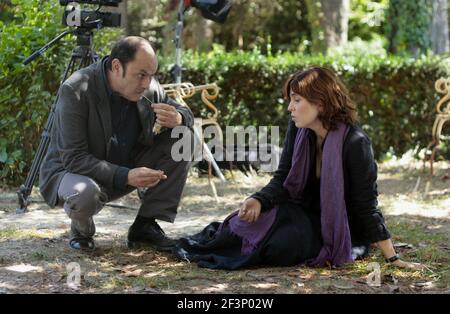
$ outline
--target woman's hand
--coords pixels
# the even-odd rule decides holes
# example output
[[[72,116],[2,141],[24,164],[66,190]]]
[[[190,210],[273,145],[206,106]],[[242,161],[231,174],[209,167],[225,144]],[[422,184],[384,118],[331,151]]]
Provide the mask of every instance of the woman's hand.
[[[391,239],[385,239],[387,240],[380,241],[376,243],[373,244],[380,249],[385,257],[385,258],[389,258],[395,255],[397,255],[396,254],[393,243],[392,243]],[[407,262],[397,259],[391,263],[389,263],[393,265],[400,268],[413,269],[418,270],[422,270],[426,268],[425,266],[417,263]]]
[[[257,220],[260,214],[261,210],[261,204],[257,199],[251,198],[247,198],[240,206],[238,215],[241,220],[249,222],[253,222]]]
[[[399,259],[391,263],[393,265],[400,268],[410,269],[419,270],[424,270],[425,268],[425,266],[421,264],[417,263],[407,262]]]

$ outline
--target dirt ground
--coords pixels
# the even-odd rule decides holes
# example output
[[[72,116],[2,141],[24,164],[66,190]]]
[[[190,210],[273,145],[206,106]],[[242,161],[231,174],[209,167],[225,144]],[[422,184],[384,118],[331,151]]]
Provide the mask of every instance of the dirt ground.
[[[385,264],[379,252],[374,251],[369,258],[339,269],[314,269],[295,267],[247,269],[236,271],[227,271],[203,269],[186,261],[177,260],[169,254],[149,250],[131,250],[126,247],[126,236],[128,228],[134,219],[139,202],[135,192],[113,204],[131,207],[136,209],[106,206],[95,218],[97,229],[96,238],[97,249],[91,254],[76,252],[68,248],[68,230],[70,222],[62,209],[51,209],[43,203],[36,188],[31,197],[34,201],[25,215],[15,215],[16,200],[15,189],[0,190],[0,293],[238,293],[450,293],[450,271],[450,162],[436,163],[436,175],[430,180],[421,163],[401,160],[380,165],[379,176],[379,202],[397,249],[406,260],[422,263],[427,267],[422,271],[400,270]],[[213,196],[207,177],[200,176],[193,169],[186,186],[175,224],[160,222],[167,235],[175,237],[196,233],[211,221],[220,221],[232,211],[242,199],[263,186],[270,180],[270,175],[246,175],[234,171],[234,178],[227,173],[228,183],[222,183],[217,179],[213,179],[219,196],[217,201]],[[377,286],[369,285],[373,270],[368,265],[373,262],[380,263],[381,284]],[[67,285],[73,280],[72,261],[80,265],[80,285]]]

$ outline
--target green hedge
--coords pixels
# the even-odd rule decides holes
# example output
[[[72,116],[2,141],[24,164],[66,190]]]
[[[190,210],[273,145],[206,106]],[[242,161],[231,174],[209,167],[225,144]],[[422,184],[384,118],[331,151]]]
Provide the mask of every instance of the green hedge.
[[[184,56],[184,71],[183,81],[190,81],[196,84],[217,82],[221,89],[220,97],[217,102],[221,125],[279,125],[284,135],[288,120],[287,105],[282,97],[281,89],[289,74],[312,65],[322,65],[333,69],[337,72],[349,89],[352,98],[357,105],[360,117],[360,124],[371,137],[377,159],[386,153],[401,155],[410,149],[419,149],[427,146],[431,138],[431,130],[435,115],[435,105],[441,96],[435,92],[434,83],[440,77],[449,75],[450,71],[448,60],[435,57],[424,57],[418,60],[387,56],[360,50],[345,54],[341,53],[326,57],[289,54],[261,55],[258,51],[226,53],[217,49],[211,53],[199,55],[194,53],[189,53]],[[193,105],[195,113],[206,114],[200,103]],[[164,64],[162,73],[166,73],[170,66],[169,59]],[[161,81],[170,81],[169,77],[163,76]]]

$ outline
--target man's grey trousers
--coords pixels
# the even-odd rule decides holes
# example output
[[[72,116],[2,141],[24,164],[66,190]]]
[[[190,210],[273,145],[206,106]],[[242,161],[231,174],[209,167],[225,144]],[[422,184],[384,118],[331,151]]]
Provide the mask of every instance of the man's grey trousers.
[[[170,222],[174,222],[182,192],[186,182],[188,172],[190,165],[190,161],[185,161],[175,162],[171,156],[171,149],[174,142],[178,140],[170,137],[170,131],[166,131],[154,137],[154,143],[149,149],[142,153],[137,162],[136,167],[146,167],[158,170],[162,170],[166,174],[167,179],[161,181],[154,187],[146,189],[138,215],[142,216]],[[108,190],[89,177],[69,172],[65,174],[60,184],[58,191],[58,205],[63,206],[67,214],[72,219],[72,231],[77,236],[92,237],[95,232],[95,225],[93,221],[93,216],[99,212],[107,202],[115,200],[135,190],[135,187],[127,186],[127,190]]]

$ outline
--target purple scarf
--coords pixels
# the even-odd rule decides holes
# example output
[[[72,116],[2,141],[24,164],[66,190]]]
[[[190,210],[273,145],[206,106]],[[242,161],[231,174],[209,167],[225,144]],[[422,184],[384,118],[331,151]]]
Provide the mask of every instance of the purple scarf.
[[[353,261],[351,254],[351,241],[344,196],[344,184],[342,154],[343,143],[348,130],[347,125],[339,124],[336,130],[328,132],[323,149],[320,190],[321,218],[321,225],[323,245],[318,256],[305,262],[307,266],[325,266],[330,265],[339,266]],[[218,229],[219,233],[225,225],[229,225],[231,231],[242,238],[241,254],[246,255],[252,252],[266,235],[275,220],[278,205],[269,211],[261,213],[257,221],[250,223],[241,220],[235,212],[228,216]],[[292,159],[292,165],[283,186],[294,200],[302,195],[308,179],[310,168],[310,149],[308,141],[308,135],[309,129],[302,128],[297,132]]]
[[[341,123],[336,130],[328,132],[323,149],[320,188],[321,222],[321,228],[323,245],[317,257],[306,261],[306,265],[323,267],[328,265],[339,266],[353,261],[351,253],[352,248],[345,201],[344,196],[344,182],[342,153],[343,143],[348,130],[346,125]],[[300,129],[297,134],[295,141],[291,169],[283,185],[288,191],[292,198],[297,198],[302,195],[306,185],[310,168],[310,146],[308,142],[308,129]]]
[[[241,255],[247,255],[253,252],[254,250],[260,242],[266,235],[275,220],[276,214],[278,209],[278,205],[272,209],[266,212],[262,212],[256,221],[251,223],[241,220],[238,216],[238,211],[231,214],[220,226],[221,227],[228,222],[230,227],[231,232],[239,236],[242,240]],[[217,230],[220,232],[221,228]]]

